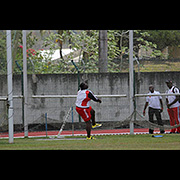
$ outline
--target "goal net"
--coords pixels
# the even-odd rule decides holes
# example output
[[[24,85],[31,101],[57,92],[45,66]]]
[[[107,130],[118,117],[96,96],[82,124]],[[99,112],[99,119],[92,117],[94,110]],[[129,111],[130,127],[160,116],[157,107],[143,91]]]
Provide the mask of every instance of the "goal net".
[[[28,55],[27,62],[27,70],[28,78],[27,83],[28,95],[26,104],[23,100],[23,82],[22,78],[23,60],[23,51],[22,42],[16,47],[18,50],[18,56],[14,59],[13,86],[13,96],[22,96],[19,98],[14,98],[14,111],[13,115],[14,119],[14,131],[23,133],[26,127],[30,133],[34,135],[38,134],[45,135],[62,135],[64,131],[70,131],[72,135],[72,129],[77,130],[85,130],[85,124],[82,119],[80,119],[75,109],[75,100],[79,82],[86,80],[89,80],[89,88],[96,92],[93,94],[95,94],[102,99],[102,104],[92,102],[91,105],[96,113],[95,115],[96,121],[103,124],[102,129],[129,129],[130,123],[133,122],[135,128],[149,128],[158,129],[163,128],[158,125],[155,116],[154,119],[154,123],[149,122],[147,110],[145,116],[142,115],[146,96],[136,97],[136,107],[133,112],[130,112],[130,105],[134,104],[130,100],[132,96],[129,91],[135,86],[134,94],[137,93],[144,93],[148,91],[148,85],[155,82],[155,89],[160,91],[162,93],[166,91],[165,79],[170,78],[175,79],[179,76],[179,72],[173,73],[164,71],[171,71],[170,66],[166,69],[159,69],[162,67],[156,65],[162,64],[162,60],[151,59],[151,53],[156,51],[151,48],[141,48],[140,51],[135,53],[137,57],[134,61],[133,56],[131,58],[134,63],[135,75],[134,84],[129,85],[130,79],[128,71],[133,72],[133,69],[128,69],[129,58],[125,58],[120,60],[113,59],[113,66],[119,64],[121,66],[116,66],[116,73],[112,73],[114,70],[109,73],[93,73],[88,73],[87,68],[91,64],[89,60],[85,67],[85,62],[81,59],[82,51],[80,54],[74,61],[79,68],[79,71],[71,64],[71,54],[64,57],[64,60],[60,59],[53,60],[52,58],[41,56],[38,50],[41,47],[36,48],[28,41],[36,38],[32,38],[35,32],[29,32],[27,40]],[[0,81],[1,87],[0,92],[0,96],[7,96],[7,68],[6,57],[2,56],[5,54],[3,50],[0,58]],[[6,100],[0,100],[0,132],[8,132],[4,129],[8,125],[7,118],[7,104]],[[169,129],[173,128],[169,124],[169,117],[166,109],[165,100],[165,96],[163,96],[164,111],[161,113],[164,129]],[[24,109],[23,105],[27,105],[27,114],[26,112],[27,125],[24,127],[24,119],[23,115]],[[19,32],[13,31],[11,39],[14,39],[12,45],[14,48],[15,38]],[[5,31],[1,32],[1,39],[4,38],[2,43],[5,42]],[[65,72],[61,71],[59,73],[58,69],[64,70],[68,67],[70,67],[70,71]],[[139,31],[133,31],[137,35],[134,39],[144,32]],[[150,65],[153,72],[143,73],[143,71],[148,70]],[[125,94],[127,97],[120,97],[120,94]],[[167,59],[163,65],[170,63]],[[175,61],[172,65],[178,66]],[[180,85],[177,81],[177,86],[180,87]],[[19,43],[22,38],[21,36],[19,39]],[[123,30],[120,35],[123,36]],[[164,73],[158,73],[159,70]],[[32,49],[36,49],[36,53]],[[79,54],[79,50],[75,53]],[[92,66],[96,66],[95,62]],[[176,124],[175,127],[180,126]],[[144,47],[143,43],[141,46]]]
[[[148,133],[148,129],[156,130],[156,133],[160,133],[160,129],[167,131],[173,128],[176,128],[180,126],[179,124],[175,124],[175,126],[170,126],[169,119],[166,110],[162,113],[162,119],[163,125],[158,125],[156,117],[154,117],[154,122],[150,122],[148,116],[148,112],[144,117],[142,113],[144,107],[145,99],[148,94],[143,94],[139,95],[137,94],[136,98],[142,98],[135,101],[136,107],[132,114],[126,115],[129,113],[125,109],[121,109],[119,104],[123,101],[127,101],[128,99],[126,95],[97,95],[97,97],[101,98],[103,103],[101,104],[91,103],[96,112],[96,122],[104,124],[100,129],[126,129],[129,133],[129,128],[130,122],[134,122],[134,129],[142,129],[146,133]],[[85,124],[83,120],[79,121],[78,115],[75,109],[75,101],[76,95],[49,95],[48,96],[44,95],[36,95],[32,98],[38,100],[43,99],[50,99],[55,101],[62,98],[64,102],[70,100],[72,106],[67,106],[66,111],[63,116],[59,119],[51,119],[52,116],[59,112],[58,107],[55,111],[55,107],[53,108],[54,110],[49,111],[47,119],[46,120],[45,116],[41,118],[43,123],[40,123],[40,118],[33,122],[38,126],[42,125],[47,132],[47,135],[59,137],[63,134],[65,134],[61,132],[66,132],[66,135],[73,135],[75,130],[85,130]],[[106,103],[109,101],[114,106],[110,111]],[[115,109],[119,105],[119,114],[122,114],[122,115],[117,118],[117,114]],[[106,110],[107,113],[105,119],[103,115]],[[168,94],[162,94],[164,101],[165,95],[168,96]],[[53,134],[53,127],[55,131]],[[123,114],[126,116],[124,118]],[[125,107],[128,108],[128,106]]]
[[[1,135],[9,133],[8,132],[8,119],[7,104],[7,98],[1,96],[0,99],[0,133]]]
[[[33,95],[28,102],[28,117],[29,121],[28,126],[29,135],[38,136],[40,135],[45,136],[54,136],[59,137],[63,135],[73,135],[75,131],[85,131],[85,125],[84,120],[80,119],[75,109],[75,105],[76,95]],[[129,107],[128,98],[126,94],[122,95],[96,95],[102,100],[102,104],[91,102],[91,105],[96,112],[95,117],[97,123],[103,123],[101,130],[111,129],[112,130],[117,130],[126,129],[126,132],[129,132],[129,126],[130,122],[134,122],[134,129],[144,129],[143,133],[144,132],[148,133],[148,128],[153,129],[160,133],[159,129],[163,129],[168,132],[170,129],[179,127],[180,125],[176,124],[172,127],[169,122],[169,118],[165,107],[162,115],[163,126],[157,124],[157,120],[154,115],[154,121],[153,123],[149,121],[148,113],[148,109],[146,110],[146,114],[147,115],[143,116],[143,110],[146,98],[146,94],[141,95],[141,97],[136,96],[136,107],[131,115],[129,112]],[[1,135],[7,134],[8,130],[7,109],[7,104],[6,97],[1,97],[0,102],[0,131]],[[23,132],[22,121],[17,121],[17,118],[15,118],[15,133]],[[165,105],[165,94],[162,94],[163,104]],[[15,112],[15,117],[19,117],[16,112],[17,108]],[[21,100],[16,99],[16,102]]]
[[[34,121],[28,126],[29,132],[36,131],[44,131],[44,134],[51,135],[56,135],[60,136],[62,133],[62,131],[69,131],[65,133],[67,133],[72,135],[73,134],[73,130],[85,130],[85,124],[84,122],[79,116],[75,109],[76,108],[75,103],[77,95],[33,95],[32,98],[32,102],[28,102],[32,103],[36,102],[36,106],[41,105],[41,107],[43,102],[45,107],[46,105],[46,113],[44,110],[44,112],[40,117],[34,116]],[[114,106],[117,106],[118,106],[120,99],[128,100],[127,99],[127,95],[125,94],[121,94],[123,95],[98,95],[96,96],[104,102],[100,104],[92,102],[91,104],[93,108],[96,112],[95,119],[96,117],[96,122],[103,122],[103,129],[113,129],[116,125],[116,121],[123,120],[121,114],[123,115],[123,111],[122,111],[117,107],[115,113],[112,112],[112,109],[109,109],[108,107],[110,103],[114,102]],[[59,106],[55,106],[57,103],[57,101]],[[128,106],[124,109],[127,110]],[[112,123],[112,120],[114,120],[114,123]],[[31,105],[29,103],[29,108]],[[35,106],[34,108],[34,113],[35,111]]]

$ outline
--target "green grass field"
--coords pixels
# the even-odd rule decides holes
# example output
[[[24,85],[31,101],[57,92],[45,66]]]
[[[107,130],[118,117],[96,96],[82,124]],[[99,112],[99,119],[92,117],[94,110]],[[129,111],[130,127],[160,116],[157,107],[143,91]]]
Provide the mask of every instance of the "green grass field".
[[[0,150],[180,150],[180,135],[178,134],[166,134],[161,138],[153,138],[152,135],[146,134],[144,135],[127,135],[105,136],[96,136],[96,140],[82,140],[82,137],[76,140],[63,140],[55,140],[39,138],[15,139],[13,144],[9,144],[7,139],[1,139],[0,142]]]
[[[180,67],[180,63],[178,60],[177,62],[169,60],[170,61],[163,61],[159,60],[155,61],[149,61],[143,60],[145,61],[140,61],[140,72],[162,72],[175,71],[179,71]],[[128,72],[129,70],[129,65],[126,61],[123,65],[122,72]],[[134,69],[137,73],[138,71],[138,66],[136,62],[134,65]]]

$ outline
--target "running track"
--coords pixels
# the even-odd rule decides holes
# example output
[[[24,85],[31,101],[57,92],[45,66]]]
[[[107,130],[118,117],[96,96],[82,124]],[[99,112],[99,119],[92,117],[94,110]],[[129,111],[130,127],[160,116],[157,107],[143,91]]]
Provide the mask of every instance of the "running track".
[[[95,130],[92,130],[91,133],[93,135],[121,135],[130,134],[130,130],[128,129],[99,129]],[[44,131],[40,131],[42,132],[30,132],[28,133],[28,137],[44,137],[46,136],[46,132]],[[134,129],[134,134],[145,134],[149,133],[149,129],[145,128],[139,129],[141,128],[136,128],[138,129]],[[84,130],[77,130],[79,131],[74,131],[74,135],[76,136],[81,135],[85,136],[86,135],[86,131]],[[60,134],[63,136],[70,136],[72,135],[72,131],[71,130],[69,131],[65,130]],[[53,136],[58,134],[58,131],[48,131],[48,136]],[[14,137],[20,137],[18,138],[24,137],[24,133],[14,133]],[[8,133],[0,133],[0,138],[8,138]],[[159,133],[159,130],[155,128],[154,133]],[[168,130],[166,130],[166,132],[171,132]]]

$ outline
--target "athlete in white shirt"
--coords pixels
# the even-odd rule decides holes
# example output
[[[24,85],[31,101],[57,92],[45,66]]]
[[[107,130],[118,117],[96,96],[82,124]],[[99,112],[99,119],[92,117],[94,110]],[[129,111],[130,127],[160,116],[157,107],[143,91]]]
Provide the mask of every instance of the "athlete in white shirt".
[[[173,126],[175,125],[175,120],[177,125],[178,123],[179,125],[180,119],[180,109],[179,96],[167,96],[166,99],[166,104],[168,109],[167,109],[170,119],[170,125]],[[177,87],[173,86],[173,84],[171,80],[167,80],[166,83],[169,89],[167,92],[168,94],[179,93],[179,89]],[[180,127],[178,127],[176,132],[176,128],[171,129],[170,133],[180,133]]]
[[[143,114],[145,117],[145,112],[148,105],[149,105],[149,112],[148,110],[149,120],[150,122],[154,123],[154,113],[157,119],[158,125],[159,125],[163,126],[161,115],[162,111],[163,113],[163,108],[162,97],[160,96],[151,96],[151,94],[158,94],[156,95],[160,94],[159,92],[154,90],[154,86],[152,85],[150,85],[149,88],[149,96],[146,97],[146,102],[144,108]],[[154,129],[153,131],[153,129],[149,129],[149,133],[152,134],[153,134]],[[161,128],[160,131],[160,133],[164,133],[165,132],[163,128]]]
[[[93,101],[101,103],[101,100],[96,97],[92,92],[93,91],[88,90],[88,85],[85,83],[81,83],[80,86],[81,89],[78,92],[77,98],[76,101],[76,110],[77,112],[82,118],[86,123],[87,139],[95,139],[95,138],[91,136],[91,124],[90,120],[92,120],[92,128],[102,127],[101,126],[103,125],[95,122],[95,112],[90,105],[90,101],[93,100]]]

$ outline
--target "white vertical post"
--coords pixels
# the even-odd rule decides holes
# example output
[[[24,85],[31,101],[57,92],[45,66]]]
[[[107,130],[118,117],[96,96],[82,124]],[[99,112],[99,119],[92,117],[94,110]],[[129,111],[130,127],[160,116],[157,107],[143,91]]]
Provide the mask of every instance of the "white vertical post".
[[[7,76],[8,92],[8,123],[9,139],[9,143],[13,143],[14,139],[14,135],[13,122],[13,95],[12,78],[13,78],[12,71],[12,59],[11,42],[11,30],[7,30],[6,32],[7,54]]]
[[[23,86],[24,92],[24,137],[28,137],[28,128],[27,113],[27,55],[26,48],[27,50],[26,45],[26,30],[23,30],[23,82],[24,88]]]
[[[130,114],[132,114],[134,110],[133,96],[134,90],[133,82],[134,78],[133,65],[133,30],[130,30],[129,33],[129,88],[130,104]],[[132,120],[130,123],[130,134],[134,134],[134,123]]]

